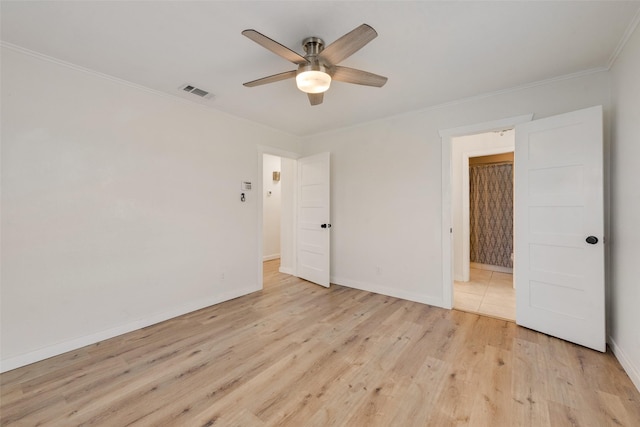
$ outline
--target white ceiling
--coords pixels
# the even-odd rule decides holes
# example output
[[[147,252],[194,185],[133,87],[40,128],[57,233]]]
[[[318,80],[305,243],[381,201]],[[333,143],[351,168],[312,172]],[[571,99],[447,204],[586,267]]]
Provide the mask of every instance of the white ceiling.
[[[307,135],[569,74],[606,67],[638,12],[640,1],[603,1],[423,2],[237,1],[125,1],[86,2],[53,1],[3,1],[1,5],[3,41],[162,92],[194,100],[231,114],[297,135]],[[305,94],[296,89],[294,79],[254,88],[243,87],[242,82],[293,69],[294,65],[275,55],[240,34],[250,27],[303,54],[300,42],[307,36],[319,36],[328,44],[363,23],[373,26],[379,34],[376,39],[341,64],[387,76],[390,81],[381,89],[334,82],[322,105],[311,107]],[[212,92],[214,99],[202,100],[179,89],[187,82]]]

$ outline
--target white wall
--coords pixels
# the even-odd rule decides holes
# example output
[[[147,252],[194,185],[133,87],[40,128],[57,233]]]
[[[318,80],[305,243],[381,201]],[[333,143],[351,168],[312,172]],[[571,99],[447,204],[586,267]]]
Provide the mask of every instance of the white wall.
[[[249,192],[246,203],[240,203],[240,180],[258,181],[257,143],[297,152],[298,138],[187,102],[160,95],[3,47],[2,52],[2,298],[1,302],[2,370],[6,370],[259,289],[258,240],[260,190]]]
[[[453,257],[454,273],[454,281],[469,281],[469,225],[468,185],[463,193],[463,181],[465,177],[468,184],[468,158],[472,157],[500,152],[514,151],[515,145],[515,133],[512,129],[502,133],[493,132],[457,137],[452,138],[451,151],[451,160],[452,182],[451,189],[452,197],[451,201],[453,220],[453,233],[454,253]]]
[[[606,125],[610,108],[610,85],[608,72],[601,72],[492,95],[393,117],[350,128],[306,138],[301,144],[304,156],[330,150],[332,157],[332,245],[331,272],[334,283],[442,306],[444,302],[442,279],[441,141],[438,131],[532,113],[538,118],[549,116],[600,104],[604,105]]]
[[[612,68],[612,80],[614,109],[612,132],[611,171],[611,221],[612,231],[609,241],[611,248],[611,272],[612,283],[609,316],[610,342],[616,355],[635,384],[640,390],[640,272],[639,264],[640,246],[640,191],[638,169],[638,161],[640,152],[640,29],[636,29]]]
[[[271,260],[280,258],[281,204],[281,181],[273,181],[273,171],[281,172],[281,161],[280,157],[268,154],[263,154],[263,189],[262,193],[263,201],[263,260]]]

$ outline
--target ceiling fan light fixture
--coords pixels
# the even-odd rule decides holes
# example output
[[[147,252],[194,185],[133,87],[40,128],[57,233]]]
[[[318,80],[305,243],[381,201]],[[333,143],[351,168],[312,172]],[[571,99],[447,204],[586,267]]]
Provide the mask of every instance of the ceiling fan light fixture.
[[[331,82],[331,76],[326,72],[326,68],[321,65],[313,65],[309,64],[300,66],[296,76],[296,82],[298,89],[306,93],[316,94],[325,92],[329,89]]]

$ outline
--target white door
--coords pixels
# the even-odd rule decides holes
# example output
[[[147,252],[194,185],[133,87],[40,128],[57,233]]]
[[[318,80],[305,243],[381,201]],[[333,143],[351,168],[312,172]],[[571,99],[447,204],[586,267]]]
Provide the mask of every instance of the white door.
[[[329,288],[330,281],[330,153],[322,153],[308,157],[298,159],[298,185],[297,276],[307,280]]]
[[[603,146],[602,107],[600,106],[521,124],[516,126],[515,162],[515,228],[514,242],[516,254],[514,276],[516,287],[516,321],[519,325],[601,351],[605,351],[604,223],[603,216]]]

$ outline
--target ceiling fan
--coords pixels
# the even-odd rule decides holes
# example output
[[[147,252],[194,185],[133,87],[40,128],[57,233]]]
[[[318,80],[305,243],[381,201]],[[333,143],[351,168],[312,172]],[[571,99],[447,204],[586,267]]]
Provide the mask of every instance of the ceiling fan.
[[[336,65],[362,48],[377,36],[377,32],[370,26],[366,24],[362,24],[325,48],[324,41],[317,37],[306,37],[301,43],[307,55],[303,56],[260,33],[252,29],[243,30],[242,34],[277,55],[297,65],[297,70],[288,71],[244,83],[247,88],[275,82],[295,77],[298,88],[307,94],[311,105],[322,104],[324,92],[328,90],[332,80],[375,87],[382,87],[388,78],[361,70]]]

